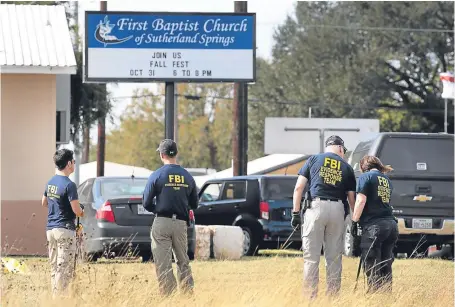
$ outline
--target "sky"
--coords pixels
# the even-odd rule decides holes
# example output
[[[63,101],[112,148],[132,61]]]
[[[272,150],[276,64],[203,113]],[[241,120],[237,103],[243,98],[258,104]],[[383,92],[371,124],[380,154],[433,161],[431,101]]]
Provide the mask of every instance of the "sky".
[[[293,13],[296,1],[283,0],[275,1],[254,0],[248,2],[248,12],[256,12],[256,35],[257,57],[270,58],[273,44],[273,34],[278,25],[282,24],[287,16]],[[161,12],[165,11],[174,12],[234,12],[234,1],[214,0],[200,0],[186,1],[182,0],[152,1],[133,1],[107,1],[108,11],[140,11]],[[113,97],[124,97],[132,96],[134,89],[145,87],[154,89],[156,84],[132,83],[119,83],[113,87],[108,84],[108,88],[111,92]],[[113,106],[112,114],[114,118],[114,123],[107,122],[106,127],[107,133],[119,123],[119,117],[131,99],[119,99]],[[79,1],[79,24],[81,28],[81,35],[83,35],[83,28],[86,10],[99,10],[100,5],[98,1]],[[95,126],[91,133],[91,138],[96,142],[97,134]]]

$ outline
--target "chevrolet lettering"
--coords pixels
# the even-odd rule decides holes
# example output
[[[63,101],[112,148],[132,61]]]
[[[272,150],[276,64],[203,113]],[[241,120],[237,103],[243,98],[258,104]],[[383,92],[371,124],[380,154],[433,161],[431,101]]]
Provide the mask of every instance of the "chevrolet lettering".
[[[421,202],[431,201],[432,200],[432,196],[422,195],[417,195],[419,196],[414,196],[413,200]]]

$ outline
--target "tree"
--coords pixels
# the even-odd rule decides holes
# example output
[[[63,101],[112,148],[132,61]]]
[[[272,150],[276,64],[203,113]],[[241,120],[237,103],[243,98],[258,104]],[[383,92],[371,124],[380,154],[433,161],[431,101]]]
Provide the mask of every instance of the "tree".
[[[74,128],[72,135],[74,141],[77,134],[84,128],[88,128],[93,124],[97,117],[96,114],[101,111],[104,114],[108,114],[111,107],[109,100],[107,98],[108,94],[105,86],[101,86],[97,84],[84,83],[83,81],[82,52],[76,50],[75,53],[77,64],[77,70],[76,74],[71,76],[71,123]]]
[[[73,127],[72,136],[72,140],[79,151],[80,144],[78,135],[83,131],[83,149],[84,153],[82,161],[84,163],[88,162],[90,154],[90,129],[94,122],[101,116],[107,116],[111,110],[112,106],[109,98],[110,94],[106,89],[105,84],[84,83],[83,78],[83,61],[82,44],[80,39],[78,23],[74,20],[78,18],[75,13],[78,9],[77,3],[72,7],[67,7],[67,18],[73,38],[74,49],[77,66],[77,70],[76,74],[71,76],[71,123]]]
[[[453,36],[454,24],[454,2],[395,2],[388,5],[380,3],[374,6],[364,4],[365,15],[363,15],[366,25],[372,24],[371,16],[380,15],[384,23],[389,27],[415,29],[393,35],[386,31],[380,33],[385,47],[392,51],[389,59],[383,59],[381,65],[387,74],[383,81],[383,85],[392,93],[391,97],[397,106],[424,110],[429,109],[436,109],[443,110],[443,101],[440,96],[441,86],[438,73],[453,69],[454,52],[453,48],[454,42]],[[425,119],[421,124],[421,130],[432,132],[438,132],[443,130],[443,112],[423,112],[411,113]],[[453,132],[453,117],[451,123]],[[424,29],[423,32],[417,29]]]
[[[136,98],[126,109],[121,119],[121,123],[119,128],[112,131],[107,135],[106,142],[106,160],[119,163],[144,167],[149,168],[154,167],[153,169],[157,168],[160,162],[159,158],[155,151],[162,137],[158,132],[164,131],[163,112],[161,105],[160,97],[149,96],[152,94],[147,90],[140,91],[135,93],[139,96],[145,96],[142,98]]]
[[[290,16],[276,29],[271,61],[257,60],[258,81],[250,90],[250,98],[256,102],[250,103],[250,134],[257,136],[250,139],[250,149],[255,152],[249,156],[260,156],[263,152],[263,139],[260,135],[264,129],[264,118],[270,116],[306,117],[311,106],[315,117],[329,117],[380,118],[382,130],[440,132],[443,128],[443,101],[440,97],[439,72],[453,69],[453,54],[454,4],[450,2],[396,2],[392,3],[370,2],[298,2],[295,7],[295,16]],[[450,114],[451,129],[453,132],[453,114]]]
[[[179,163],[187,167],[210,168],[221,169],[229,167],[231,163],[231,135],[226,131],[232,131],[232,98],[232,85],[216,84],[178,84],[178,127]],[[144,167],[155,170],[162,164],[155,150],[159,143],[164,137],[164,106],[163,95],[154,95],[147,89],[135,92],[132,102],[127,108],[121,118],[120,126],[107,135],[106,146],[107,160],[119,163]]]

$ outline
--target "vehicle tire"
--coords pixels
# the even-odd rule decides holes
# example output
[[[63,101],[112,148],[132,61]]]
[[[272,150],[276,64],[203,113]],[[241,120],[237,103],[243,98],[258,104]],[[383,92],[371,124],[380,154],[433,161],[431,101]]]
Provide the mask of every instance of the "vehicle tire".
[[[427,243],[425,244],[418,243],[420,242],[415,242],[414,245],[409,245],[406,251],[407,257],[408,258],[424,258],[428,257],[428,250],[430,246],[431,245]]]
[[[148,262],[153,260],[153,256],[151,251],[141,251],[140,250],[139,255],[142,259],[141,261],[144,263]]]
[[[454,244],[449,244],[450,248],[450,255],[448,259],[449,260],[455,260],[455,255]]]
[[[88,262],[95,262],[100,258],[101,254],[97,253],[90,253],[85,256],[85,261]]]
[[[245,226],[241,226],[244,236],[244,248],[243,255],[246,256],[250,256],[257,255],[259,249],[257,236],[252,232],[250,228]]]
[[[99,253],[87,253],[83,252],[79,254],[78,253],[77,262],[81,264],[88,263],[92,263],[97,262],[97,261],[101,256],[101,254]]]
[[[359,257],[361,253],[360,246],[360,238],[352,236],[350,232],[351,232],[351,222],[349,218],[345,224],[345,230],[343,244],[343,254],[348,257]]]

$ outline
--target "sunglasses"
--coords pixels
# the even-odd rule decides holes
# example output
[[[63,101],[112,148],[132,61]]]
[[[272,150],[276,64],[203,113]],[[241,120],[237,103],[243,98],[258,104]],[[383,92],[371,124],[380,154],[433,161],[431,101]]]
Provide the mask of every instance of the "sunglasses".
[[[326,145],[326,146],[335,145],[336,145],[342,148],[345,155],[347,151],[347,148],[343,145],[333,144],[335,143],[331,142],[327,144]]]
[[[344,154],[346,154],[347,150],[347,148],[342,145],[338,145],[341,147],[342,147]]]

